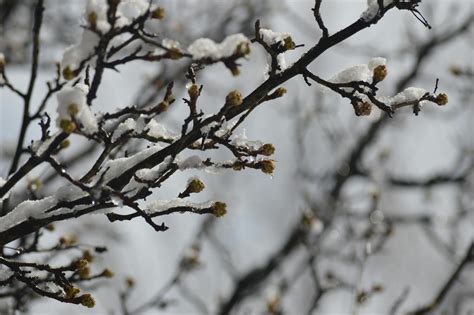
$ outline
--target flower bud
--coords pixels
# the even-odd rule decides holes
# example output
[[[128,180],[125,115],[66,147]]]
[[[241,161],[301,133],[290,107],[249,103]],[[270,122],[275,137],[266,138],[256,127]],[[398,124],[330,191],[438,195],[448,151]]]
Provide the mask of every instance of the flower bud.
[[[226,203],[220,202],[216,202],[212,205],[212,209],[213,213],[216,217],[221,217],[225,215],[227,211],[226,207],[227,207]]]
[[[295,49],[296,45],[292,39],[292,37],[290,36],[284,38],[284,46],[286,50],[291,50]]]
[[[231,91],[226,97],[226,104],[232,107],[241,105],[243,101],[243,97],[241,93],[239,91],[235,90],[233,91]]]
[[[87,264],[88,266],[88,261],[84,259],[79,259],[81,260],[78,260],[75,264],[76,269],[81,269],[86,268]]]
[[[195,84],[193,84],[189,86],[188,91],[188,95],[189,95],[191,99],[195,99],[199,96],[200,92],[200,87],[197,85]]]
[[[183,55],[179,48],[175,47],[173,47],[169,49],[168,54],[169,58],[173,60],[177,60],[181,58]]]
[[[369,116],[371,113],[372,108],[372,104],[368,102],[359,102],[355,107],[355,112],[357,116]]]
[[[237,76],[240,75],[240,69],[236,66],[234,67],[230,67],[230,70],[233,76]]]
[[[70,145],[70,140],[67,139],[63,141],[60,144],[60,149],[65,149],[69,147]]]
[[[387,68],[385,65],[380,65],[376,67],[375,67],[373,71],[373,79],[374,83],[380,82],[384,80],[388,73]]]
[[[66,119],[61,119],[60,123],[60,127],[63,131],[67,133],[71,133],[75,131],[76,129],[76,125],[73,121]]]
[[[115,276],[114,275],[113,271],[107,268],[102,272],[102,275],[107,278],[111,278]]]
[[[6,61],[5,63],[5,58],[3,54],[4,53],[0,53],[0,72],[4,72],[3,71],[5,67]]]
[[[263,160],[258,163],[259,165],[261,170],[266,174],[273,174],[273,173],[275,169],[275,161],[273,160]]]
[[[437,95],[435,99],[435,103],[441,106],[446,105],[448,102],[448,95],[445,93],[441,93]]]
[[[93,11],[89,13],[88,17],[88,21],[92,29],[95,29],[97,25],[97,13]]]
[[[158,104],[158,111],[161,112],[167,111],[168,107],[169,107],[169,103],[165,101],[163,101]]]
[[[80,279],[86,279],[90,277],[90,269],[89,267],[85,267],[85,268],[80,269],[78,273]]]
[[[92,262],[94,257],[92,255],[90,251],[89,250],[85,250],[83,253],[83,259],[87,261],[88,262]]]
[[[62,73],[64,78],[69,81],[70,80],[74,79],[77,75],[75,71],[70,68],[72,67],[68,66],[63,70],[63,72]]]
[[[95,301],[93,297],[89,294],[85,294],[81,296],[81,298],[80,303],[84,306],[91,308],[95,306]]]
[[[462,72],[462,68],[457,65],[452,65],[450,68],[451,73],[455,76],[459,76],[461,75],[463,71]]]
[[[125,280],[126,284],[128,288],[131,288],[135,286],[135,280],[131,277],[127,277]]]
[[[193,178],[188,184],[188,185],[187,189],[189,193],[198,193],[204,190],[205,186],[203,182],[199,179],[197,178]]]
[[[275,92],[275,94],[277,97],[281,97],[285,94],[287,93],[287,89],[283,87],[279,87]]]
[[[79,110],[79,108],[77,104],[73,103],[69,105],[68,106],[67,110],[69,115],[74,116],[76,116],[78,114]]]
[[[160,19],[160,20],[165,18],[166,14],[165,9],[161,7],[159,7],[155,9],[151,12],[151,18],[154,19]]]
[[[275,151],[275,146],[273,144],[269,143],[268,143],[266,144],[265,144],[260,148],[259,153],[263,155],[268,156],[273,155]]]
[[[77,296],[77,295],[80,291],[80,289],[76,287],[72,286],[70,286],[65,289],[65,295],[66,299],[71,299]]]
[[[250,54],[250,52],[251,52],[249,43],[245,42],[247,43],[241,43],[237,46],[236,51],[237,54],[246,55]]]

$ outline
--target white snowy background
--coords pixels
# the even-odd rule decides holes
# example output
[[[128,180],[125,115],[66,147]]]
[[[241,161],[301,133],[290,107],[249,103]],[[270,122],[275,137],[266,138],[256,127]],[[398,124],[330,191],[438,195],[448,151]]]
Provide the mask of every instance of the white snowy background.
[[[319,191],[303,184],[297,173],[298,164],[316,170],[332,168],[340,164],[338,157],[348,150],[361,132],[381,112],[374,110],[371,117],[355,117],[351,105],[330,92],[323,92],[329,113],[315,120],[312,124],[335,122],[331,128],[343,135],[335,148],[328,146],[318,127],[311,127],[305,140],[306,152],[304,157],[297,154],[295,135],[295,122],[301,110],[314,106],[316,96],[320,91],[314,86],[308,88],[300,77],[284,84],[289,92],[283,98],[260,107],[243,124],[247,137],[276,145],[277,168],[271,177],[253,169],[241,172],[225,171],[216,174],[188,171],[177,173],[149,200],[173,198],[191,176],[198,175],[206,184],[206,190],[193,199],[198,202],[212,199],[225,201],[228,205],[228,214],[216,222],[215,236],[229,248],[232,261],[238,272],[243,272],[261,262],[279,246],[305,206],[303,191]],[[204,218],[192,215],[174,215],[162,219],[171,228],[164,233],[157,233],[140,219],[110,224],[103,215],[92,215],[73,222],[59,223],[53,238],[63,234],[77,234],[82,243],[108,245],[109,251],[104,257],[104,265],[114,270],[116,276],[94,294],[98,305],[92,310],[42,299],[34,303],[30,314],[107,314],[119,309],[117,289],[123,286],[124,276],[132,276],[138,284],[130,300],[138,305],[149,298],[172,276],[179,257],[187,248]],[[423,178],[442,171],[451,171],[459,158],[457,149],[460,141],[473,147],[473,106],[462,106],[457,88],[450,79],[449,66],[458,62],[474,66],[472,42],[456,40],[434,52],[421,69],[420,79],[410,84],[431,91],[436,77],[441,77],[440,90],[449,94],[450,101],[447,107],[438,108],[431,104],[416,118],[408,108],[397,113],[367,155],[374,155],[383,150],[390,150],[391,154],[383,170],[393,170],[397,175]],[[443,256],[416,227],[408,225],[397,229],[383,252],[369,258],[362,271],[345,270],[348,279],[356,280],[360,276],[359,286],[369,288],[374,282],[384,284],[386,290],[360,307],[352,304],[354,292],[342,291],[328,294],[317,314],[385,314],[404,288],[410,286],[410,293],[401,310],[410,310],[432,298],[460,258]],[[339,71],[357,64],[366,64],[371,57],[386,57],[389,76],[381,85],[387,95],[394,95],[393,83],[409,69],[414,61],[408,54],[397,58],[398,48],[408,45],[407,29],[424,39],[473,11],[472,1],[424,1],[420,9],[433,24],[433,30],[426,30],[410,13],[393,10],[377,24],[323,54],[309,68],[323,78],[330,78]],[[243,63],[242,74],[234,78],[222,65],[210,66],[198,79],[205,86],[199,104],[206,113],[217,111],[229,90],[238,89],[245,95],[264,80],[266,58],[261,49],[253,49],[249,59]],[[273,2],[273,12],[261,21],[262,26],[278,31],[291,33],[295,42],[307,46],[287,54],[288,64],[319,39],[320,34],[311,11],[314,1],[289,0]],[[456,196],[448,187],[431,189],[429,196],[418,190],[397,189],[382,194],[380,210],[388,214],[431,212],[438,214],[440,233],[447,228],[445,223],[456,202]],[[132,104],[141,81],[154,71],[149,64],[136,63],[120,68],[120,73],[106,72],[93,110],[105,111]],[[226,297],[232,283],[211,248],[203,247],[204,267],[186,278],[187,286],[210,305],[217,306],[218,296]],[[12,150],[21,119],[21,105],[16,97],[5,89],[0,89],[0,139],[3,150]],[[324,1],[322,15],[329,30],[334,32],[357,20],[366,8],[366,1]],[[461,255],[474,235],[473,205],[459,234],[457,254]],[[169,18],[179,20],[183,10],[187,12],[200,5],[199,1],[163,2]],[[177,94],[177,101],[165,122],[169,128],[178,131],[187,109]],[[9,67],[10,80],[23,89],[29,80],[27,68]],[[307,295],[292,296],[286,307],[289,314],[302,314]],[[40,97],[46,91],[44,82],[54,75],[48,66],[40,71],[34,97]],[[472,267],[463,280],[462,292],[474,292]],[[366,189],[364,182],[346,185],[343,196]],[[190,305],[181,304],[171,312],[159,314],[195,313]],[[252,304],[251,315],[264,310],[264,298]],[[67,155],[74,155],[76,145],[84,141],[73,136]],[[46,50],[41,53],[60,61],[63,52]],[[39,128],[30,128],[27,139],[38,138]],[[71,10],[81,13],[83,1],[74,1]],[[54,122],[57,104],[54,99],[48,106]],[[450,5],[459,5],[458,16],[449,16]],[[194,28],[192,16],[179,27]],[[0,164],[0,176],[6,175],[8,164]],[[52,7],[47,7],[46,17],[56,14]],[[302,280],[296,285],[310,288],[310,283]],[[465,306],[465,314],[474,308],[473,303]],[[227,153],[220,153],[221,158],[228,158]]]

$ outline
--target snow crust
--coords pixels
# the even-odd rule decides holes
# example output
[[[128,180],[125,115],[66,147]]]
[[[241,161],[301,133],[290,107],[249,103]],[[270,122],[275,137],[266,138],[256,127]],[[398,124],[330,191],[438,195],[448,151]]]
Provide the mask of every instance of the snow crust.
[[[122,122],[115,130],[112,137],[113,142],[117,141],[123,134],[129,132],[133,135],[137,135],[142,134],[145,130],[147,135],[156,139],[163,139],[174,140],[178,138],[178,134],[170,130],[165,126],[154,119],[149,120],[148,116],[141,115],[137,119],[129,118]]]
[[[377,0],[367,0],[367,9],[361,14],[361,18],[365,21],[368,22],[375,18],[376,17],[379,10],[379,5]],[[394,1],[392,0],[384,0],[382,5],[386,6],[392,3]],[[403,2],[403,1],[404,0],[400,1]]]
[[[414,87],[408,87],[408,88],[392,97],[387,97],[389,98],[382,99],[386,104],[391,105],[416,101],[423,97],[427,92],[425,89]],[[422,101],[419,105],[423,105],[426,101]]]
[[[282,45],[286,44],[285,43],[284,39],[285,41],[286,38],[291,37],[291,34],[287,32],[276,32],[270,29],[261,28],[260,30],[260,34],[262,37],[263,41],[267,43],[268,45],[272,45],[278,43]]]
[[[197,203],[188,201],[180,198],[168,200],[159,200],[152,202],[146,206],[146,212],[149,214],[158,213],[166,210],[171,208],[180,207],[190,207],[199,209],[203,209],[211,207],[215,203],[212,201],[201,203]]]
[[[91,135],[99,131],[97,121],[86,102],[87,94],[89,90],[88,86],[83,84],[78,84],[72,87],[64,87],[57,95],[58,106],[57,109],[58,114],[57,123],[58,127],[60,127],[60,122],[64,119],[72,121],[73,120],[80,124],[80,130],[86,134]],[[77,107],[77,113],[71,116],[71,106]]]
[[[377,66],[382,65],[386,65],[386,59],[381,57],[375,57],[370,60],[368,64],[361,64],[353,66],[343,70],[331,78],[328,82],[337,83],[347,83],[355,81],[371,82],[373,75],[373,71]]]
[[[240,33],[227,36],[221,43],[217,43],[212,40],[208,38],[201,38],[194,41],[188,48],[188,52],[192,55],[195,60],[205,59],[218,60],[234,55],[237,51],[238,47],[244,45],[250,45],[250,40],[244,35]]]

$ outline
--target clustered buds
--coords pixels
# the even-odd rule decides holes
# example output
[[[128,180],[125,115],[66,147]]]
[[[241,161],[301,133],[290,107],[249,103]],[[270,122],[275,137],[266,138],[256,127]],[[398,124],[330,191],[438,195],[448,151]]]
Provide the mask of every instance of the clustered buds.
[[[368,102],[358,102],[354,107],[356,116],[369,116],[371,113],[372,108],[372,104]]]
[[[255,165],[260,168],[263,173],[272,175],[275,169],[276,163],[274,160],[262,160]]]
[[[162,7],[158,7],[152,11],[151,14],[151,18],[154,19],[158,19],[160,20],[165,18],[166,14],[165,9]]]
[[[444,93],[441,93],[437,95],[435,99],[435,103],[441,106],[446,105],[448,102],[448,95]]]
[[[215,202],[212,206],[212,212],[216,217],[220,217],[224,216],[227,212],[227,207],[226,203],[220,202]]]
[[[226,103],[227,105],[232,107],[241,105],[243,101],[243,97],[241,93],[237,90],[233,90],[235,91],[231,91],[226,97]]]
[[[373,71],[373,79],[374,83],[380,82],[384,80],[388,73],[387,68],[385,65],[380,65],[376,67],[375,67]]]
[[[269,143],[266,144],[265,144],[259,149],[258,153],[259,153],[266,156],[270,156],[274,154],[275,150],[275,146],[273,144]]]

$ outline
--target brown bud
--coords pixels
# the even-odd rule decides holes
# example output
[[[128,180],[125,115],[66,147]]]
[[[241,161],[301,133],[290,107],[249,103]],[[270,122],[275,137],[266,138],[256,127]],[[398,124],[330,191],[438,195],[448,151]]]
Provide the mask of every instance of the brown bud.
[[[166,14],[165,9],[161,7],[159,7],[155,9],[151,12],[151,18],[154,19],[160,19],[160,20],[165,18]]]
[[[93,11],[89,13],[88,17],[88,21],[91,27],[91,28],[95,29],[97,25],[97,13]]]
[[[65,140],[60,143],[60,147],[61,149],[65,149],[69,147],[70,145],[70,140],[67,139]]]
[[[89,294],[85,294],[81,296],[81,298],[80,303],[84,306],[91,308],[95,306],[95,301],[93,297]]]
[[[384,80],[388,73],[387,68],[385,65],[380,65],[376,67],[375,67],[373,71],[373,81],[376,83]]]
[[[265,144],[260,148],[259,153],[266,156],[270,156],[270,155],[274,154],[275,150],[275,146],[273,144],[269,143]]]
[[[189,183],[187,189],[189,193],[198,193],[204,190],[205,186],[203,182],[199,179],[195,178],[196,179],[192,179]]]
[[[70,80],[74,79],[77,75],[75,71],[70,68],[72,67],[68,66],[63,70],[63,72],[62,73],[64,78],[69,81]]]
[[[69,107],[67,108],[68,112],[69,115],[74,116],[78,114],[79,110],[79,108],[77,104],[73,103],[67,106]]]
[[[232,107],[241,105],[243,101],[243,97],[241,93],[239,91],[235,90],[233,91],[231,91],[226,97],[226,104]]]
[[[88,267],[87,267],[80,269],[78,272],[79,278],[82,279],[86,279],[90,277],[90,268]]]
[[[85,250],[83,253],[83,259],[87,261],[88,262],[92,262],[94,257],[92,255],[90,251],[89,250]]]
[[[372,108],[372,104],[368,102],[359,102],[355,107],[355,114],[358,116],[369,116],[371,113]]]
[[[263,160],[258,163],[259,165],[261,170],[266,174],[273,174],[275,167],[276,164],[274,160]]]
[[[70,286],[65,289],[65,295],[66,299],[71,299],[77,296],[77,295],[80,291],[80,289],[76,287],[72,286]]]
[[[165,101],[163,101],[158,104],[158,111],[161,112],[167,111],[168,107],[169,107],[169,103]]]
[[[220,202],[216,202],[212,205],[212,209],[213,213],[216,217],[221,217],[225,215],[227,211],[226,207],[227,207],[226,203]]]
[[[240,75],[240,69],[236,66],[234,67],[230,67],[230,70],[233,76],[237,76]]]
[[[296,45],[292,39],[291,36],[289,36],[284,38],[284,46],[286,50],[291,50],[295,49]]]
[[[194,84],[192,84],[188,89],[188,95],[189,95],[191,99],[195,99],[199,96],[200,92],[200,87],[198,85]]]
[[[67,133],[71,133],[75,131],[76,129],[76,125],[73,121],[66,119],[62,119],[60,122],[60,127],[63,131]]]
[[[135,280],[131,277],[127,277],[125,280],[127,287],[131,288],[135,286]]]
[[[251,50],[250,49],[250,45],[247,43],[241,43],[237,46],[236,51],[237,54],[246,55],[250,54]]]
[[[436,104],[440,105],[441,106],[446,105],[448,102],[448,95],[444,93],[441,93],[437,95],[435,100]]]
[[[75,264],[76,269],[82,269],[86,268],[87,264],[88,266],[88,261],[84,259],[79,259],[81,260],[78,260]]]
[[[173,47],[169,49],[168,54],[169,58],[173,60],[177,60],[181,58],[183,55],[179,48],[175,47]]]
[[[111,278],[115,276],[114,275],[113,271],[107,268],[102,272],[102,275],[107,278]]]
[[[0,72],[3,72],[5,67],[5,63],[6,64],[4,55],[1,52],[0,54]]]

